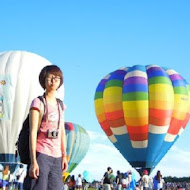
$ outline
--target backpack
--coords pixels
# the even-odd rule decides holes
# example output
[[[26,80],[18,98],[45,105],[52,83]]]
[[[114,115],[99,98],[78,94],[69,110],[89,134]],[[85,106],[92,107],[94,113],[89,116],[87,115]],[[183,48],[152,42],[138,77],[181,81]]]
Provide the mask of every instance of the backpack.
[[[23,123],[23,125],[19,135],[18,140],[16,143],[17,149],[20,157],[20,161],[25,164],[30,164],[30,158],[29,141],[30,132],[29,123],[29,115],[28,113],[27,117]],[[64,108],[63,103],[60,99],[58,99],[57,97],[57,101],[60,105],[63,111]],[[44,113],[45,111],[45,105],[43,100],[43,96],[40,96],[38,97],[43,104],[44,106]],[[43,113],[42,119],[45,114]],[[41,124],[40,125],[41,127]]]

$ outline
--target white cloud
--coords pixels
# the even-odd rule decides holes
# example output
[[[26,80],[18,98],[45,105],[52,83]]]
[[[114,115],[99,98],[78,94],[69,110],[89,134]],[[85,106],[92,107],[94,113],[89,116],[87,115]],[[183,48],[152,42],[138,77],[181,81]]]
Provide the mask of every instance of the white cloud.
[[[125,172],[130,169],[134,172],[138,180],[139,176],[139,175],[129,164],[123,157],[120,153],[111,143],[105,134],[88,131],[91,141],[89,150],[86,156],[72,173],[72,174],[77,175],[80,173],[82,174],[85,170],[89,172],[94,178],[95,179],[100,180],[102,177],[108,166],[112,167],[114,171],[114,175],[116,172],[118,170]],[[179,177],[186,176],[190,176],[190,152],[187,150],[183,150],[176,146],[173,146],[166,155],[161,161],[151,174],[152,177],[156,174],[157,170],[161,170],[163,176],[175,176]]]

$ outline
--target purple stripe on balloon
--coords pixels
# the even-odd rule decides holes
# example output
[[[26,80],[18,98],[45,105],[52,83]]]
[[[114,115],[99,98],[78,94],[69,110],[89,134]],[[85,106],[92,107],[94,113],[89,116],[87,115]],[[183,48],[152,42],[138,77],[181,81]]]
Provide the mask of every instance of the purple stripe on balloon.
[[[102,79],[100,83],[98,84],[101,85],[105,85],[107,81],[107,79]]]
[[[178,74],[171,74],[173,75],[169,75],[169,76],[172,81],[177,80],[185,80]]]
[[[125,75],[126,73],[126,71],[124,70],[117,70],[112,73],[116,74],[120,74]]]
[[[147,79],[143,77],[131,77],[124,80],[124,85],[129,84],[141,84],[148,85]]]
[[[162,71],[164,70],[160,67],[152,67],[148,69],[147,72],[148,73],[154,71]]]

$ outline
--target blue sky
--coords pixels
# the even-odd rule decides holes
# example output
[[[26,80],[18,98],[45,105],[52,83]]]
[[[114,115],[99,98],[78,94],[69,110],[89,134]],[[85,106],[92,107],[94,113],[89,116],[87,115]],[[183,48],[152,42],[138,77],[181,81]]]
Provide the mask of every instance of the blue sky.
[[[95,178],[100,179],[109,164],[113,165],[114,171],[118,168],[129,168],[128,164],[111,144],[102,131],[96,119],[94,108],[94,94],[99,81],[107,74],[121,67],[130,66],[137,64],[147,65],[151,64],[155,64],[166,67],[172,68],[181,74],[186,80],[190,82],[189,68],[190,58],[190,2],[186,0],[181,1],[177,0],[142,0],[127,0],[119,1],[109,0],[52,1],[38,0],[26,1],[7,0],[0,2],[0,52],[14,50],[22,50],[35,53],[44,57],[54,64],[60,66],[63,71],[65,80],[65,101],[67,108],[65,117],[66,121],[70,121],[79,124],[88,130],[92,138],[91,145],[91,149],[74,173],[81,173],[87,169],[93,173]],[[188,156],[190,151],[189,138],[190,130],[188,126],[182,136],[168,154],[160,163],[158,169],[163,169],[163,175],[190,176],[190,164],[188,161],[183,163],[180,159],[184,159]],[[105,154],[109,152],[106,163],[102,161],[102,151],[103,147]],[[99,146],[100,142],[104,147]],[[97,165],[99,165],[99,169],[97,171]],[[178,162],[178,168],[175,167]]]

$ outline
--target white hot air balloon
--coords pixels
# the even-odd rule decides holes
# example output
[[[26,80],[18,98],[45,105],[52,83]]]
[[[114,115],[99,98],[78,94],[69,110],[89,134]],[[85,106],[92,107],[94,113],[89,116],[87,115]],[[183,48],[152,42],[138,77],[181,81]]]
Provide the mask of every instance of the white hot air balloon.
[[[23,51],[10,51],[0,53],[0,162],[15,162],[15,144],[18,138],[19,133],[22,127],[23,122],[27,116],[31,102],[34,98],[38,96],[43,94],[43,90],[39,83],[39,74],[42,68],[47,65],[52,65],[49,61],[42,57],[36,54]],[[63,100],[64,92],[64,87],[62,86],[58,91],[57,97]]]

